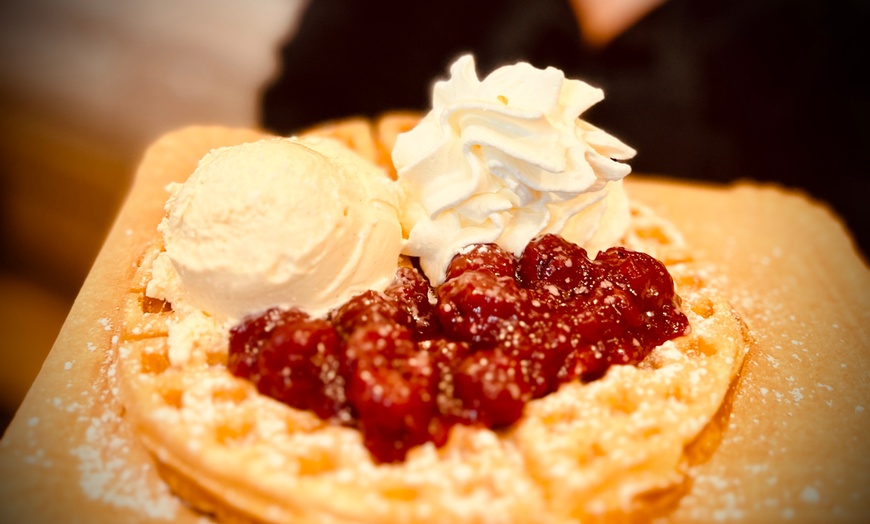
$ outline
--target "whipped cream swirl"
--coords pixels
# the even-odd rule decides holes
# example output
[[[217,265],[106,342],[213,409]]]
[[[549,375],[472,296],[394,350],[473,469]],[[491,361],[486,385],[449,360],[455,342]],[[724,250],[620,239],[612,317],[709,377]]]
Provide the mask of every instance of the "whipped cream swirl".
[[[526,63],[501,67],[480,81],[477,76],[473,57],[465,54],[450,67],[450,79],[434,83],[432,109],[413,130],[399,136],[391,155],[407,197],[402,219],[405,238],[403,254],[420,257],[422,269],[435,286],[443,282],[450,260],[465,247],[477,243],[496,243],[517,256],[537,234],[556,233],[593,251],[617,243],[628,226],[629,212],[621,181],[630,171],[630,166],[618,161],[633,158],[635,151],[614,137],[578,118],[584,111],[603,99],[603,91],[578,80],[566,79],[563,72],[554,68],[538,69]]]

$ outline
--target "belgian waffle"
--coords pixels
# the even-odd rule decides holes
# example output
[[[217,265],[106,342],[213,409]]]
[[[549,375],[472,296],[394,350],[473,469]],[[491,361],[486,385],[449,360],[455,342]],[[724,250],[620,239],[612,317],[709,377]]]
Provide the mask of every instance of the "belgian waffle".
[[[627,247],[649,253],[666,264],[674,278],[693,332],[657,348],[638,366],[615,366],[597,382],[565,384],[556,392],[528,404],[521,420],[505,431],[455,426],[446,445],[440,448],[427,444],[413,449],[402,464],[375,464],[355,429],[328,424],[309,412],[299,411],[259,394],[254,385],[227,371],[227,333],[204,314],[179,315],[168,303],[146,296],[145,290],[162,245],[154,223],[154,237],[132,272],[124,309],[125,319],[117,345],[118,371],[126,416],[153,457],[163,478],[181,499],[224,522],[553,522],[637,519],[664,512],[688,488],[689,466],[711,453],[728,410],[728,400],[752,341],[740,318],[717,292],[701,262],[695,260],[674,226],[638,204],[633,204],[631,229],[623,241]],[[190,162],[180,162],[178,152],[188,150],[191,156],[219,147],[256,139],[259,135],[250,131],[216,128],[193,128],[162,137],[143,164],[138,176],[185,177]],[[336,138],[393,174],[388,153],[397,134],[417,122],[413,114],[392,114],[372,122],[361,119],[328,123],[306,133]],[[182,344],[171,335],[170,326],[186,322],[195,339]]]

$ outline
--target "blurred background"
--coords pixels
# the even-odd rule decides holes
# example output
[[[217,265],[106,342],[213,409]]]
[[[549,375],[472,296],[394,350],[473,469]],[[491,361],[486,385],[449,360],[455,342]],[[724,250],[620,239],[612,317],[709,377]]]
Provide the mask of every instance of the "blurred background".
[[[862,155],[868,138],[870,86],[865,77],[870,2],[859,0],[446,0],[435,2],[324,0],[8,0],[0,4],[0,267],[0,422],[5,426],[38,371],[110,227],[145,147],[162,133],[189,124],[212,123],[235,126],[261,126],[284,134],[325,119],[397,109],[426,109],[431,80],[445,75],[448,64],[462,52],[474,51],[481,77],[500,64],[524,59],[539,67],[553,65],[604,89],[607,99],[583,116],[638,149],[633,171],[718,182],[750,178],[802,189],[835,209],[845,220],[865,254],[870,247],[865,197],[870,189]]]

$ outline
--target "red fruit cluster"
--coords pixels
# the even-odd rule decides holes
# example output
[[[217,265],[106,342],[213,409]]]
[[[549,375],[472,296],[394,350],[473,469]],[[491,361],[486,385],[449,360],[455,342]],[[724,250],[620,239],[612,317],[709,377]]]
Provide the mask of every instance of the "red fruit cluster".
[[[320,417],[359,428],[368,449],[379,462],[402,461],[410,448],[428,441],[442,446],[453,424],[478,424],[492,428],[506,427],[520,418],[526,403],[556,390],[563,383],[573,380],[593,380],[602,376],[612,364],[637,364],[657,345],[688,332],[688,321],[680,310],[672,279],[663,265],[648,255],[614,247],[589,260],[585,250],[552,234],[533,240],[518,259],[494,245],[474,245],[452,259],[445,283],[435,289],[415,268],[400,268],[392,285],[382,293],[368,291],[358,295],[323,319],[314,319],[297,310],[272,310],[245,320],[231,330],[229,368],[236,375],[254,381],[259,391],[296,408],[311,410]]]

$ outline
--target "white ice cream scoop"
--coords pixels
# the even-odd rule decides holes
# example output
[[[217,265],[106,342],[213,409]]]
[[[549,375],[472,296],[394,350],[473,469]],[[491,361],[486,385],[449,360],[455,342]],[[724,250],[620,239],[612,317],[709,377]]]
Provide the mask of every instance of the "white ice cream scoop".
[[[398,217],[399,188],[382,170],[335,141],[324,139],[276,138],[213,150],[203,158],[188,181],[170,188],[172,194],[166,204],[166,216],[159,227],[165,242],[165,258],[180,280],[180,286],[156,282],[153,287],[176,288],[177,299],[220,319],[236,320],[274,306],[297,307],[317,317],[366,289],[384,289],[393,279],[403,238]]]

